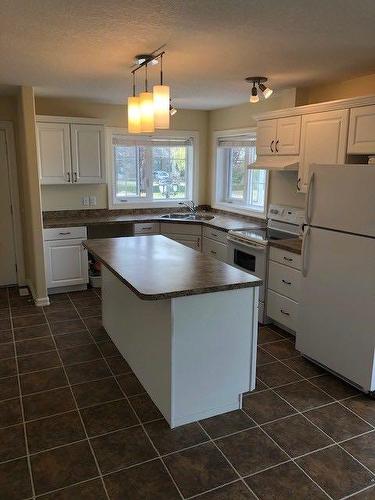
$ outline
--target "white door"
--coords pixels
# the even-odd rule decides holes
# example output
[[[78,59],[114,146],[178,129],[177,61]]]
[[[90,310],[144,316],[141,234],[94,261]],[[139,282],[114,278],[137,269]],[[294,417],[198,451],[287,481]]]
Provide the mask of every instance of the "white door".
[[[81,246],[81,240],[71,239],[72,240],[49,241],[44,242],[45,261],[47,281],[47,288],[61,287],[88,283],[88,277],[87,251]]]
[[[298,177],[298,186],[300,191],[306,192],[310,165],[315,163],[324,165],[329,164],[341,164],[345,163],[348,126],[348,110],[338,110],[319,113],[315,113],[302,116],[301,137],[301,146],[300,163]]]
[[[79,183],[92,184],[105,182],[104,153],[104,127],[95,125],[79,124],[71,124],[72,168],[73,183]]]
[[[281,118],[277,120],[277,137],[275,145],[275,150],[277,154],[284,155],[298,155],[300,147],[301,120],[301,116],[293,116],[291,117]]]
[[[256,134],[257,134],[256,141],[256,145],[257,155],[267,155],[274,154],[275,150],[275,146],[277,127],[277,120],[275,119],[273,120],[262,120],[257,123],[257,127]]]
[[[347,152],[354,154],[375,154],[375,105],[366,106],[350,109],[350,115],[348,145]]]
[[[352,235],[340,232],[314,228],[310,228],[305,235],[304,247],[305,253],[301,283],[301,295],[296,336],[296,348],[304,354],[324,365],[367,390],[375,389],[374,357],[375,341],[374,329],[375,319],[375,239]]]
[[[13,220],[11,202],[9,176],[7,146],[5,132],[0,129],[0,176],[1,180],[0,187],[0,232],[1,236],[0,241],[0,286],[3,286],[17,283],[16,262]]]
[[[70,143],[70,133],[69,124],[59,123],[37,123],[37,135],[38,153],[39,173],[42,184],[65,184],[71,181],[71,166]]]

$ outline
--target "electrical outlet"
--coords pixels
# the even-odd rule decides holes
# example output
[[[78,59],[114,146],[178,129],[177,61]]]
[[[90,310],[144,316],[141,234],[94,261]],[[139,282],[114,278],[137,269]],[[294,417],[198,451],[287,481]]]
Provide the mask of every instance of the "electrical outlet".
[[[97,203],[96,196],[90,196],[89,198],[89,202],[90,206],[96,206],[96,201]]]
[[[81,201],[82,205],[87,207],[88,206],[90,205],[90,198],[88,196],[84,196]]]

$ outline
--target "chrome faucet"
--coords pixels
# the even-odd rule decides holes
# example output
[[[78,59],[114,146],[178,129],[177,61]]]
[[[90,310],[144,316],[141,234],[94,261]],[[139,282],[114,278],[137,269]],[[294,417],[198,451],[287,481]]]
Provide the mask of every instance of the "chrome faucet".
[[[198,210],[198,205],[197,205],[192,201],[188,201],[190,202],[179,202],[179,206],[180,205],[187,207],[193,214],[196,214]]]

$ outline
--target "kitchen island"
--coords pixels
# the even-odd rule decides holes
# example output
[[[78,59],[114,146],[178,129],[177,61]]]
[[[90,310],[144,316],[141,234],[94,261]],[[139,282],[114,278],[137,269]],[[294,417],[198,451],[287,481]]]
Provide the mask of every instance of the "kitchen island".
[[[119,238],[88,240],[83,244],[102,264],[102,306],[103,326],[152,399],[172,428],[184,424],[240,408],[242,404],[242,393],[255,388],[258,289],[262,283],[258,278],[182,245],[161,235]]]

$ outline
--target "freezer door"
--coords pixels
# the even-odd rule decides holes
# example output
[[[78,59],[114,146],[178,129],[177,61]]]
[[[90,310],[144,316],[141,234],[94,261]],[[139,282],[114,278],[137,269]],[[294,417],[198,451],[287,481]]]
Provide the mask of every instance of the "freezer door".
[[[314,226],[375,237],[375,167],[361,165],[321,166],[315,165],[311,167],[308,192],[306,199],[306,207],[305,216],[307,224]]]
[[[296,347],[305,355],[320,363],[361,387],[365,391],[375,390],[374,350],[375,344],[375,239],[315,228],[308,228],[304,236],[301,290],[296,336]]]

